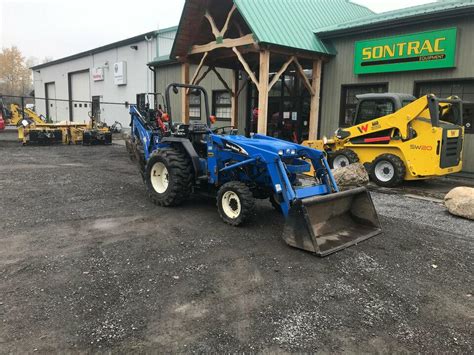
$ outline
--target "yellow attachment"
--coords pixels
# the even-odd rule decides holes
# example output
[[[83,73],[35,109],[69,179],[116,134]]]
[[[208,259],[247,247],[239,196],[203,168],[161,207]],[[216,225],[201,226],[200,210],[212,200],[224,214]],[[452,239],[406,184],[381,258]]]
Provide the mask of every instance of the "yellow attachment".
[[[11,104],[10,106],[11,116],[10,122],[8,123],[9,125],[18,126],[20,125],[22,120],[23,120],[23,115],[19,106],[15,104]],[[32,110],[26,108],[23,110],[25,114],[25,118],[27,118],[31,120],[36,124],[40,124],[41,125],[46,123],[41,117]]]

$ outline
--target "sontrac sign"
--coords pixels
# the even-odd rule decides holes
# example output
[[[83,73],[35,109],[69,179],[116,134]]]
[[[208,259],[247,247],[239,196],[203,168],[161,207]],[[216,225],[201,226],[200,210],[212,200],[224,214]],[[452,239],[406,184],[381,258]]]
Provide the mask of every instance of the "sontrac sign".
[[[455,66],[457,35],[457,28],[450,28],[441,30],[417,33],[399,36],[382,38],[357,42],[355,44],[355,74],[363,74],[408,71],[447,68],[451,68]]]

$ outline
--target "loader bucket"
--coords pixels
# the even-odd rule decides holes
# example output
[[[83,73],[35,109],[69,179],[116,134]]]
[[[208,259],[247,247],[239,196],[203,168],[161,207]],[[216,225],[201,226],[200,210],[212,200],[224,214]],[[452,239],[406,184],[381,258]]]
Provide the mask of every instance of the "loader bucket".
[[[323,196],[312,197],[298,200],[291,209],[284,228],[283,238],[288,245],[314,253],[319,256],[325,256],[343,249],[377,235],[382,231],[375,208],[369,193],[364,187]]]

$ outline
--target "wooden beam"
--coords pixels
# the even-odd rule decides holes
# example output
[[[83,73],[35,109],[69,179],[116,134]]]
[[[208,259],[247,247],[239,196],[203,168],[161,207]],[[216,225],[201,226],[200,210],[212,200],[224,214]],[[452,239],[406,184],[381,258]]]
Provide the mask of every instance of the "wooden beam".
[[[305,73],[304,70],[296,57],[295,56],[294,61],[296,66],[301,78],[302,78],[303,82],[303,83],[313,97],[315,94],[315,93],[312,86]]]
[[[216,24],[213,18],[207,10],[204,16],[208,21],[210,24],[212,32],[216,39],[220,36],[220,32],[216,25]]]
[[[196,70],[191,81],[191,84],[195,85],[194,84],[200,72],[201,71],[204,64],[206,57],[207,59],[208,53],[209,52],[205,52],[199,64],[199,65]]]
[[[216,67],[212,67],[212,70],[216,75],[219,80],[223,85],[228,92],[233,96],[234,94],[233,90],[232,90],[224,79],[221,75],[215,68]]]
[[[223,27],[220,32],[220,37],[224,37],[228,29],[230,21],[234,13],[237,8],[235,4],[234,4],[230,11],[228,15],[225,23]]]
[[[189,122],[189,99],[188,95],[186,95],[185,91],[181,91],[181,104],[182,108],[181,113],[181,122],[188,124]],[[184,84],[189,84],[189,63],[182,63],[181,66],[181,82]]]
[[[293,49],[286,49],[281,47],[271,46],[267,46],[267,48],[265,48],[270,50],[272,54],[279,54],[283,56],[289,57],[290,56],[294,56],[302,60],[315,61],[313,60],[321,59],[321,54],[304,51],[297,50]]]
[[[259,81],[255,76],[255,75],[248,64],[243,57],[236,47],[233,47],[232,49],[236,54],[239,60],[247,73],[258,89],[259,87]]]
[[[212,72],[212,68],[211,67],[207,67],[209,68],[203,73],[200,78],[196,80],[195,85],[199,85],[200,84],[202,80],[204,80],[207,75],[211,70]]]
[[[258,127],[258,133],[265,135],[267,132],[268,105],[269,92],[268,88],[269,84],[270,56],[270,50],[265,50],[260,52],[260,57],[259,92],[259,103],[258,110],[259,108]]]
[[[254,38],[252,33],[248,35],[234,39],[223,39],[221,43],[214,41],[204,45],[196,45],[191,48],[189,55],[201,53],[208,52],[221,48],[229,48],[238,47],[246,45],[255,44]]]
[[[294,61],[295,57],[292,56],[288,61],[284,63],[282,67],[275,75],[269,85],[268,90],[270,91],[275,84],[277,83],[281,76],[288,68],[290,64]]]
[[[208,52],[205,52],[193,76],[193,77],[190,82],[191,85],[195,85],[195,82],[204,64],[204,62],[208,55]],[[190,94],[189,93],[189,89],[186,89],[186,95]]]
[[[232,75],[232,88],[233,94],[231,100],[231,126],[238,128],[238,118],[239,112],[238,108],[239,104],[239,94],[238,96],[239,88],[239,75],[238,70],[233,70]]]
[[[311,98],[310,116],[309,135],[309,140],[316,140],[318,135],[319,120],[320,108],[321,84],[322,64],[322,60],[317,60],[313,62],[312,88],[314,93]]]

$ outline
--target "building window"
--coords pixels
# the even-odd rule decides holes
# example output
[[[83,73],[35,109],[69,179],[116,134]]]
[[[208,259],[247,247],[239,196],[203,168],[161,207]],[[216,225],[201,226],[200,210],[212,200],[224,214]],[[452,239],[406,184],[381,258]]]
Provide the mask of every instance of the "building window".
[[[191,94],[190,96],[189,94],[189,108],[190,120],[201,120],[201,95],[195,95]]]
[[[220,91],[213,91],[213,113],[217,118],[219,120],[231,120],[231,110],[232,102],[230,93],[225,90]]]
[[[341,92],[341,106],[340,123],[340,127],[347,127],[352,125],[355,117],[357,106],[357,96],[359,95],[371,93],[383,93],[388,92],[388,84],[369,84],[365,85],[343,85]]]
[[[434,94],[441,98],[447,98],[451,96],[458,96],[464,101],[463,106],[464,111],[463,114],[464,125],[466,134],[474,134],[474,80],[459,80],[455,81],[438,81],[417,83],[415,87],[415,96],[420,97],[429,94]]]

